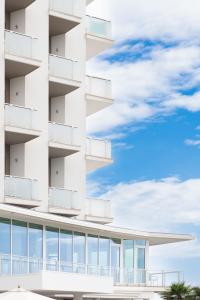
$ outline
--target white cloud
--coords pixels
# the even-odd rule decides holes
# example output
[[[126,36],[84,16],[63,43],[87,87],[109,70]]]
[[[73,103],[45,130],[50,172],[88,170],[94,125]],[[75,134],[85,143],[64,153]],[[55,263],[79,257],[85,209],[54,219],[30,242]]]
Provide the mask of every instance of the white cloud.
[[[187,139],[186,141],[185,139],[185,144],[191,146],[200,146],[200,140],[195,140]]]
[[[107,109],[89,117],[88,120],[88,129],[89,133],[104,132],[111,130],[116,127],[122,126],[131,122],[140,122],[159,114],[164,114],[172,111],[178,108],[183,108],[192,111],[196,111],[200,110],[200,92],[192,96],[185,96],[178,94],[177,90],[197,83],[196,71],[199,64],[200,48],[193,46],[179,46],[169,49],[156,49],[151,53],[151,57],[145,60],[133,62],[119,63],[120,62],[110,63],[97,59],[92,61],[87,67],[90,75],[112,78],[113,86],[113,95],[115,99],[114,105]],[[182,74],[187,74],[187,83],[183,82]]]
[[[174,39],[178,40],[185,39],[195,39],[199,40],[200,28],[199,16],[200,14],[200,4],[199,0],[170,0],[166,1],[156,0],[125,0],[96,0],[89,6],[88,13],[93,14],[101,18],[111,19],[113,23],[113,29],[115,38],[120,39],[131,38],[149,38],[153,39],[157,38],[164,39]]]
[[[138,229],[151,230],[158,230],[171,231],[177,228],[178,225],[191,224],[196,224],[200,225],[200,203],[199,199],[200,191],[200,179],[193,179],[182,181],[175,177],[176,178],[169,178],[157,181],[155,180],[127,183],[121,183],[109,188],[111,189],[101,197],[112,200],[115,216],[115,222],[119,225]]]

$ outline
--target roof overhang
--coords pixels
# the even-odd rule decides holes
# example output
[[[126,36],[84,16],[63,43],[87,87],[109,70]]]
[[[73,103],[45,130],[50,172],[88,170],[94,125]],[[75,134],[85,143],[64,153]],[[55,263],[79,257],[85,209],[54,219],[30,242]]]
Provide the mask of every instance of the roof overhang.
[[[79,231],[87,233],[92,234],[100,235],[112,238],[127,239],[132,239],[139,240],[144,239],[149,241],[150,246],[166,244],[193,240],[195,238],[191,235],[185,234],[174,234],[168,233],[150,232],[140,231],[132,229],[121,228],[107,225],[104,225],[86,222],[60,216],[53,215],[33,210],[29,210],[21,208],[11,206],[3,204],[0,204],[0,216],[10,218],[19,218],[22,220],[29,222],[35,222],[38,224],[44,224],[48,226],[55,226],[62,227],[62,229],[66,229],[75,231]]]

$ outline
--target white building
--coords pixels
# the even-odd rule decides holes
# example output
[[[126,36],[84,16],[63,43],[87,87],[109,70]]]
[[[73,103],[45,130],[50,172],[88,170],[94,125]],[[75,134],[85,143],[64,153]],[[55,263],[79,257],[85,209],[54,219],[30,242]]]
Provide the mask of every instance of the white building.
[[[180,273],[157,272],[149,270],[149,246],[191,240],[192,236],[144,232],[114,227],[107,225],[113,221],[110,201],[87,199],[85,187],[86,173],[112,163],[111,145],[109,141],[86,138],[86,117],[112,104],[111,81],[104,79],[86,76],[86,60],[98,54],[113,44],[110,22],[85,15],[86,7],[92,0],[0,0],[0,182],[0,291],[9,290],[18,286],[44,294],[63,299],[68,298],[112,298],[117,299],[150,298],[153,292],[162,290],[169,282],[169,276],[176,276],[172,279],[181,280]]]

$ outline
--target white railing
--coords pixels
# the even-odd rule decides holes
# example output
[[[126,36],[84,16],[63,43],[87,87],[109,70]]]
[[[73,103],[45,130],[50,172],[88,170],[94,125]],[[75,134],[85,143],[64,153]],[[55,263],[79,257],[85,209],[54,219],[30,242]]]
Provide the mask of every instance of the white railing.
[[[36,38],[34,38],[28,35],[23,34],[16,32],[8,30],[5,30],[5,52],[9,54],[32,59],[37,59],[37,60],[41,58],[40,53],[40,49],[38,41],[40,41]]]
[[[111,142],[106,140],[95,139],[91,138],[87,138],[86,141],[86,155],[91,156],[99,157],[101,158],[108,159],[112,159],[112,151]]]
[[[80,70],[79,63],[70,59],[52,54],[50,54],[49,57],[49,71],[51,76],[58,77],[64,79],[80,81]]]
[[[87,33],[89,34],[98,36],[104,38],[111,39],[112,37],[111,22],[106,20],[101,19],[91,16],[87,16]]]
[[[49,122],[49,141],[66,145],[75,146],[79,146],[80,144],[80,142],[78,128],[65,125],[66,124],[62,124],[51,122]]]
[[[36,180],[14,176],[5,176],[5,196],[8,197],[17,198],[26,200],[30,200],[39,201],[38,194],[38,181]]]
[[[5,104],[5,123],[7,126],[11,126],[26,129],[35,130],[39,130],[38,121],[38,114],[37,110],[31,109],[32,108],[27,108],[11,104]]]
[[[76,273],[88,275],[105,276],[112,277],[114,281],[114,285],[129,286],[154,287],[169,287],[173,283],[179,283],[184,280],[184,276],[182,272],[176,271],[167,272],[165,271],[156,272],[144,270],[131,270],[133,271],[122,270],[122,269],[103,266],[95,266],[83,264],[79,264],[71,262],[67,262],[59,261],[55,259],[48,260],[37,258],[6,255],[2,254],[0,257],[0,276],[8,276],[31,273],[37,273],[43,271],[53,271],[71,273]],[[161,280],[156,281],[151,278],[152,274],[161,278]],[[167,276],[172,276],[172,277],[167,279]]]
[[[107,98],[111,99],[112,98],[112,94],[111,81],[109,80],[98,78],[96,77],[86,76],[86,93],[92,95],[94,95],[100,97]]]
[[[83,16],[82,15],[83,8],[82,7],[82,1],[80,0],[50,0],[50,10],[54,11],[68,15],[79,17]]]
[[[107,200],[97,199],[87,199],[86,209],[86,214],[89,216],[104,218],[107,218],[112,219],[112,212],[111,205],[111,201]]]
[[[51,187],[50,189],[49,187],[49,205],[50,207],[61,208],[69,210],[79,210],[81,209],[81,205],[78,192],[77,191],[73,191],[60,188]]]

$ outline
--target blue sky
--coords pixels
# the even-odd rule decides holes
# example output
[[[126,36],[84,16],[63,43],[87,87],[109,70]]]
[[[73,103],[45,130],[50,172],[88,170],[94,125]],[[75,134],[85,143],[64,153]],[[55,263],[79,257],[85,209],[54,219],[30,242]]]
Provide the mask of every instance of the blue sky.
[[[200,0],[170,0],[165,3],[159,0],[126,0],[126,6],[123,0],[97,0],[88,8],[90,14],[112,20],[114,37],[116,41],[114,47],[88,63],[88,73],[112,79],[115,102],[113,106],[88,118],[88,133],[92,136],[111,139],[113,144],[113,152],[114,164],[90,174],[88,178],[88,192],[92,195],[112,200],[115,217],[115,224],[142,230],[149,230],[169,232],[190,233],[197,235],[197,240],[187,243],[153,248],[151,252],[151,268],[181,270],[185,272],[185,279],[193,284],[200,284],[200,153],[200,24],[199,20],[200,10]]]

